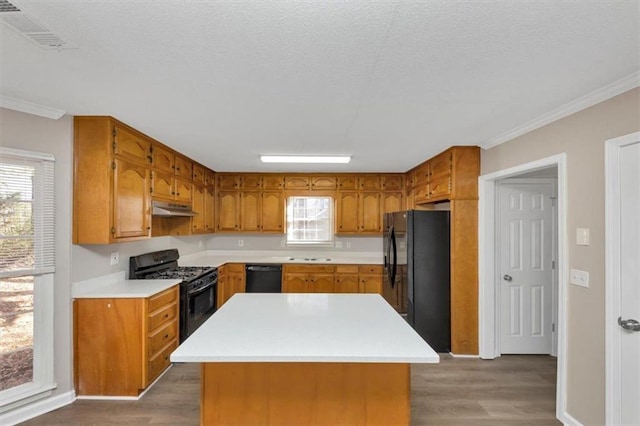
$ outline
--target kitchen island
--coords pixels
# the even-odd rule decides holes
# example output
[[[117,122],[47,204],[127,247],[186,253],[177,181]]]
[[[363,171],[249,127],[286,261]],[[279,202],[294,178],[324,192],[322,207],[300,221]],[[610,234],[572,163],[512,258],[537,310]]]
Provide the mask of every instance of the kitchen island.
[[[439,356],[393,309],[381,296],[373,294],[236,294],[171,355],[171,362],[193,362],[202,364],[201,387],[201,425],[233,424],[252,425],[314,425],[337,424],[362,425],[408,425],[410,421],[410,363],[439,363]]]

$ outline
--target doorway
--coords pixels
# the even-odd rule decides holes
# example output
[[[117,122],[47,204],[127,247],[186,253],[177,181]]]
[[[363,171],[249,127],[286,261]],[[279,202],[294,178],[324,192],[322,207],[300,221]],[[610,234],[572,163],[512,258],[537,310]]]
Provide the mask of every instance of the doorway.
[[[480,176],[479,181],[479,322],[479,340],[480,358],[493,359],[501,355],[500,343],[498,306],[500,306],[496,284],[501,277],[498,275],[496,253],[496,204],[499,181],[523,176],[528,177],[543,170],[552,168],[557,170],[557,200],[556,204],[557,230],[557,245],[555,271],[557,278],[557,316],[555,322],[555,329],[557,337],[556,415],[558,419],[566,419],[566,341],[566,302],[568,269],[567,262],[567,230],[566,207],[567,203],[566,154],[561,154]]]

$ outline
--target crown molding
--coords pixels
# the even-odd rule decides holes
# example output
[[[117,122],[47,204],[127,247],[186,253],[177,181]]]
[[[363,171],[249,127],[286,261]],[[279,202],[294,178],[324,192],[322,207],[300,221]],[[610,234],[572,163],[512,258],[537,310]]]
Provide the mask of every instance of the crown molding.
[[[488,149],[496,146],[551,123],[599,103],[637,87],[640,86],[640,70],[610,84],[585,95],[556,109],[549,112],[531,121],[483,142],[479,146],[484,149]]]
[[[56,120],[62,117],[66,112],[66,111],[18,99],[0,95],[0,107],[30,114]]]

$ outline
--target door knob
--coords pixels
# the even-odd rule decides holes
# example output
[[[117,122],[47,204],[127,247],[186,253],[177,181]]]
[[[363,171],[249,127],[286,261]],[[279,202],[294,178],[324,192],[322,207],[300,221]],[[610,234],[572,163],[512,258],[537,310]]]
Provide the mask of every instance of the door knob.
[[[618,323],[623,329],[634,332],[640,332],[640,322],[634,319],[630,319],[624,320],[623,321],[621,317],[618,318]]]
[[[503,277],[504,280],[509,282],[512,281],[512,277],[510,275],[506,274]]]

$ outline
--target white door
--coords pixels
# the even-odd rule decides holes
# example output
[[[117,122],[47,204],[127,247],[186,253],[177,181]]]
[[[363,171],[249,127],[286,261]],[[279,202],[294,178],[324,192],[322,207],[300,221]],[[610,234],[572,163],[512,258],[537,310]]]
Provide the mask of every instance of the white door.
[[[500,352],[504,354],[550,354],[552,350],[553,256],[553,202],[555,195],[555,182],[551,180],[538,180],[532,181],[514,180],[498,182],[498,219],[497,228],[499,285],[497,291],[500,296]]]
[[[620,284],[620,311],[619,316],[623,322],[617,330],[620,334],[621,425],[640,425],[640,266],[640,143],[625,146],[620,149]]]

